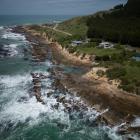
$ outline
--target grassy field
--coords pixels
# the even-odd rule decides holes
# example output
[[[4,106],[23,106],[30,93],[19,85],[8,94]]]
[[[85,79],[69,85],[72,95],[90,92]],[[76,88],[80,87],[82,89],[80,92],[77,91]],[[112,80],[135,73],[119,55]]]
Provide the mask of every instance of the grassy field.
[[[97,47],[94,48],[90,47],[92,48],[80,47],[81,46],[77,47],[77,51],[81,53],[91,54],[99,56],[109,55],[113,55],[114,53],[119,54],[121,51],[114,48],[110,49],[106,49],[96,48]]]
[[[55,31],[49,28],[45,28],[44,31],[45,32],[46,32],[48,36],[59,42],[59,41],[64,39],[68,37],[68,35],[58,32]]]

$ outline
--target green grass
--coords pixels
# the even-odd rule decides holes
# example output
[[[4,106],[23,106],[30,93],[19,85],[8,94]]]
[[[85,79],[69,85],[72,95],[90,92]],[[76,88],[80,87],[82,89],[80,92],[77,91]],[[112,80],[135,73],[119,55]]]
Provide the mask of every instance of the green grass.
[[[117,49],[113,48],[109,49],[104,49],[93,47],[89,48],[85,47],[79,47],[81,46],[77,47],[77,51],[81,53],[91,54],[99,56],[108,55],[113,55],[114,53],[119,54],[121,51]]]
[[[134,65],[135,66],[127,65],[125,66],[127,73],[127,75],[126,76],[130,78],[128,79],[135,79],[140,80],[140,66]]]
[[[121,81],[121,83],[120,88],[121,88],[126,91],[134,93],[140,95],[140,64],[139,62],[131,61],[125,61],[125,63],[118,65],[114,65],[112,68],[108,69],[106,75],[107,73],[108,78],[113,79],[120,79]]]
[[[75,35],[86,36],[88,28],[86,23],[87,17],[78,17],[71,19],[63,22],[59,24],[59,26],[57,28],[64,31],[71,33],[73,35]]]
[[[47,34],[47,35],[57,41],[58,41],[67,37],[68,35],[55,31],[52,29],[47,28],[44,30]]]
[[[53,29],[46,27],[42,27],[37,25],[33,25],[29,27],[31,28],[30,29],[36,30],[38,32],[42,34],[44,33],[44,32],[48,34],[46,35],[50,38],[52,38],[57,41],[64,39],[68,37],[69,36],[65,34],[60,32],[54,31]]]

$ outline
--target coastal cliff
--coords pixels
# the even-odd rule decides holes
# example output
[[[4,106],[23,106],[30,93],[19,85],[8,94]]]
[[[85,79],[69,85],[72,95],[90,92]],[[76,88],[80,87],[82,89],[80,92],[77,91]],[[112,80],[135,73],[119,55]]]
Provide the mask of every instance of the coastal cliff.
[[[128,123],[126,129],[122,132],[121,129],[119,133],[127,132],[127,131],[131,132],[132,130],[131,125],[130,125],[135,119],[135,117],[140,115],[139,113],[140,103],[140,96],[129,93],[126,92],[119,89],[115,86],[111,84],[108,80],[103,80],[106,78],[103,78],[97,77],[89,73],[94,73],[94,68],[93,62],[89,59],[83,58],[82,59],[73,54],[69,53],[68,50],[64,49],[63,48],[58,42],[53,42],[53,38],[48,38],[47,34],[43,35],[34,30],[34,31],[29,29],[29,27],[24,27],[23,29],[25,33],[34,38],[38,38],[42,43],[48,44],[48,46],[52,53],[53,63],[58,65],[65,64],[69,66],[80,67],[78,68],[83,69],[83,71],[78,73],[79,74],[69,73],[64,73],[64,70],[60,68],[55,68],[54,71],[55,76],[61,81],[61,84],[69,90],[75,92],[85,100],[89,105],[93,106],[97,110],[101,112],[105,109],[107,108],[107,111],[101,115],[104,120],[105,120],[107,124],[114,126],[114,125],[123,123],[127,121]],[[133,128],[133,132],[134,131],[138,129]],[[99,68],[99,70],[102,69],[103,68]],[[95,67],[96,70],[98,68],[96,67]]]

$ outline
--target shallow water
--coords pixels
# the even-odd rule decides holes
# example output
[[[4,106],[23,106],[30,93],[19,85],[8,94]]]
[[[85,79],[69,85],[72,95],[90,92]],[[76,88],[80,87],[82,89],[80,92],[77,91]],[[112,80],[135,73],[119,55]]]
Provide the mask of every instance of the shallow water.
[[[54,81],[53,77],[49,77],[41,81],[41,94],[45,103],[46,104],[42,104],[36,101],[36,99],[32,92],[32,88],[33,86],[32,81],[31,72],[41,73],[47,76],[51,75],[49,68],[53,67],[52,62],[48,59],[44,62],[40,63],[36,62],[32,62],[32,57],[29,50],[32,46],[30,44],[22,34],[11,33],[10,29],[0,27],[0,45],[1,49],[7,50],[5,54],[1,53],[3,51],[0,51],[0,140],[120,140],[124,138],[115,133],[117,126],[113,128],[109,128],[109,127],[97,122],[96,120],[100,113],[95,110],[87,105],[78,97],[73,93],[72,95],[69,91],[63,92],[51,85]],[[65,99],[71,101],[71,104],[68,104],[68,106],[80,104],[80,108],[76,109],[73,108],[72,111],[65,110],[65,106],[60,101],[58,108],[54,107],[58,104],[57,97],[63,97],[64,95]],[[62,66],[66,72],[72,72],[76,73],[80,69]],[[50,92],[54,94],[47,96]],[[25,53],[25,49],[28,50]]]

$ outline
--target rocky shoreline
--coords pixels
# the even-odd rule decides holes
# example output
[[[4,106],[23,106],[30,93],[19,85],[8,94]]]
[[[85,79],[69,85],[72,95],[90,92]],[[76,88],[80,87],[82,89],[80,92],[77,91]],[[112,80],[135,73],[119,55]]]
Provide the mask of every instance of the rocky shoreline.
[[[119,124],[125,124],[120,126],[118,133],[123,135],[124,134],[132,132],[140,133],[140,127],[132,127],[131,124],[135,119],[138,116],[140,116],[140,111],[139,113],[140,105],[140,96],[134,95],[123,91],[115,87],[104,81],[100,80],[94,80],[90,78],[92,77],[86,77],[82,75],[84,75],[90,71],[93,66],[91,62],[90,61],[78,59],[67,54],[65,50],[61,49],[61,48],[58,43],[49,41],[47,37],[47,39],[37,34],[33,34],[26,28],[20,27],[18,27],[14,29],[15,32],[19,32],[25,34],[27,38],[30,42],[35,42],[37,43],[36,47],[37,51],[32,50],[33,55],[36,56],[37,60],[42,61],[46,59],[46,55],[48,55],[47,50],[46,52],[47,49],[40,50],[39,46],[43,44],[47,44],[48,48],[51,50],[52,54],[52,62],[57,66],[51,70],[53,76],[55,76],[55,83],[54,81],[55,86],[62,90],[62,91],[69,90],[75,93],[75,92],[85,100],[89,105],[94,107],[97,111],[101,112],[106,109],[108,109],[106,112],[101,115],[100,116],[100,121],[102,120],[112,127]],[[82,73],[77,74],[73,73],[65,73],[64,70],[59,67],[59,64],[69,65],[72,66],[79,67],[84,69],[84,72]],[[43,103],[43,100],[41,98],[40,91],[39,87],[38,87],[34,89],[35,96],[38,101]],[[38,77],[38,74],[32,74],[34,87],[40,83],[40,74]],[[64,102],[64,98],[60,99],[58,99],[62,102]],[[35,53],[38,52],[39,54]]]

